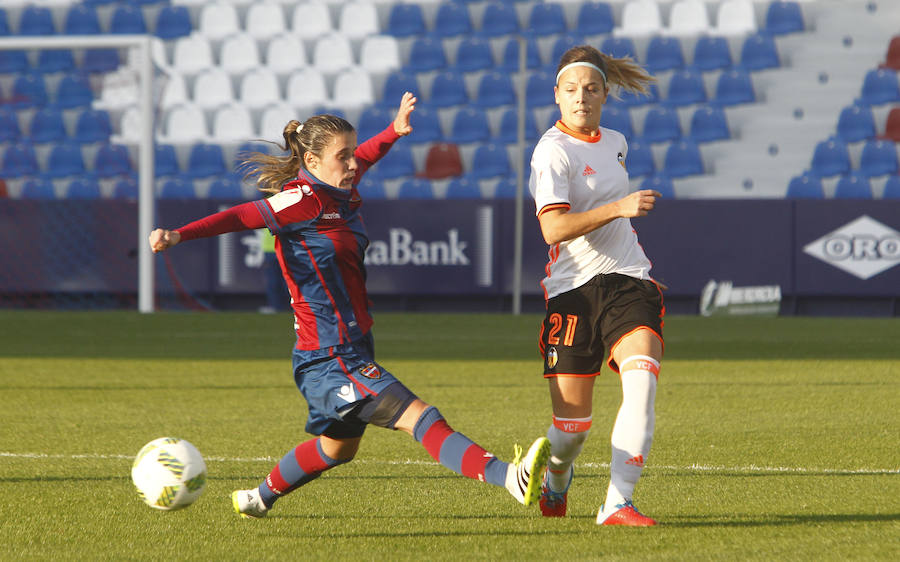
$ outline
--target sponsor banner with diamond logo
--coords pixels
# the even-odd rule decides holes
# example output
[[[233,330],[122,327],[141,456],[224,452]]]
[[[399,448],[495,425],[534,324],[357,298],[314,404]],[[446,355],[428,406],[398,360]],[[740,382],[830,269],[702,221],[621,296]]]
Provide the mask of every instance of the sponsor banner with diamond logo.
[[[869,279],[900,264],[900,233],[868,216],[864,215],[804,246],[804,252],[852,275],[863,280]]]

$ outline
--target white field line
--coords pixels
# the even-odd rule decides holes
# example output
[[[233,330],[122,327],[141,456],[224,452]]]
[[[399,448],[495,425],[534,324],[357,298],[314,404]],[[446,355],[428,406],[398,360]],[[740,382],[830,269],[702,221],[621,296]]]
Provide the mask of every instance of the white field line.
[[[756,465],[740,466],[719,466],[692,464],[683,466],[669,465],[651,465],[647,467],[653,470],[706,473],[780,473],[854,475],[900,474],[900,468],[868,468],[846,469],[803,467],[760,466]],[[0,458],[33,459],[99,459],[132,460],[135,455],[89,453],[80,454],[17,453],[0,451]],[[357,464],[418,465],[429,466],[439,466],[437,462],[411,459],[395,460],[358,459],[353,462]],[[277,462],[281,458],[269,457],[220,457],[208,456],[203,458],[209,462],[228,462],[239,463],[262,462]],[[578,463],[582,468],[609,469],[609,463],[591,463]]]

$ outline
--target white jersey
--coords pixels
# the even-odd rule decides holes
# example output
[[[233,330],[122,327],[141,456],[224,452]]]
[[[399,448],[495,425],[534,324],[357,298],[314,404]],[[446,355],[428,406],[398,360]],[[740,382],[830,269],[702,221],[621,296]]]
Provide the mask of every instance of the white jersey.
[[[535,200],[537,217],[551,209],[567,209],[573,212],[583,212],[621,199],[629,194],[629,180],[625,165],[628,144],[620,132],[601,127],[599,137],[589,137],[566,128],[560,121],[544,134],[533,151],[529,189]],[[582,236],[552,246],[549,251],[549,262],[546,268],[547,275],[542,282],[547,299],[581,286],[599,274],[617,273],[641,279],[650,279],[651,264],[640,245],[629,219],[619,218]]]

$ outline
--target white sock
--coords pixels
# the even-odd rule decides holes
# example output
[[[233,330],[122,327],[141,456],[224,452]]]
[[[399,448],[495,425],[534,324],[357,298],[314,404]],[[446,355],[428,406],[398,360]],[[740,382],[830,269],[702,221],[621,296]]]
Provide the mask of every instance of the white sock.
[[[551,455],[548,465],[548,480],[551,490],[558,492],[564,492],[569,482],[570,470],[574,461],[581,452],[590,429],[592,418],[559,418],[554,416],[553,423],[548,430],[547,436],[551,443]]]
[[[621,378],[623,393],[623,400],[612,433],[611,479],[604,505],[604,512],[615,512],[615,505],[631,500],[635,486],[641,474],[652,444],[655,419],[654,405],[659,362],[648,356],[636,355],[629,357],[622,362]]]

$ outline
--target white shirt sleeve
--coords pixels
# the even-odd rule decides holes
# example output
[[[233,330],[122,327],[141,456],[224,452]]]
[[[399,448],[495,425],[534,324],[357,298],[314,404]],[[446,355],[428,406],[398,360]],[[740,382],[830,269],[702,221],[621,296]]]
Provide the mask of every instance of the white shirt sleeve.
[[[532,157],[529,188],[535,200],[537,215],[545,207],[549,205],[569,205],[570,201],[569,194],[570,185],[569,162],[568,157],[563,148],[555,142],[550,141],[538,142]]]

